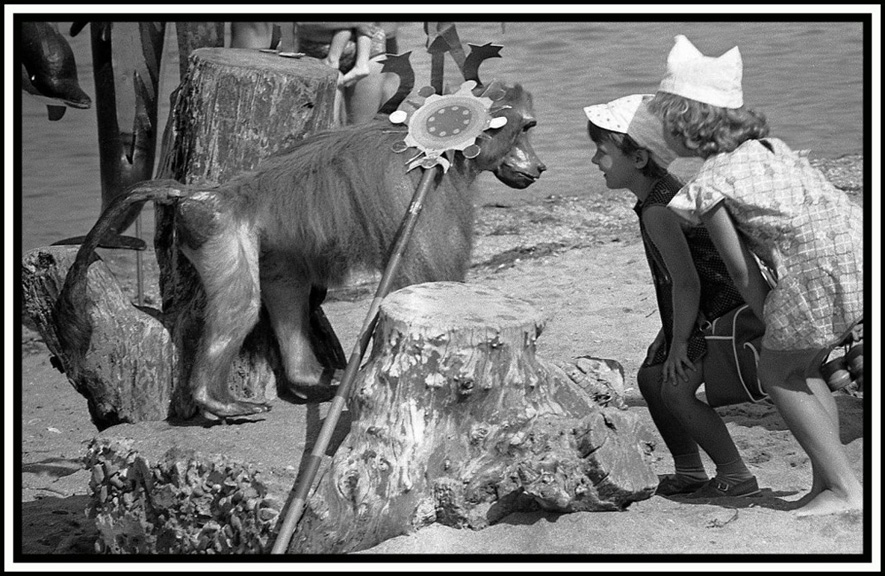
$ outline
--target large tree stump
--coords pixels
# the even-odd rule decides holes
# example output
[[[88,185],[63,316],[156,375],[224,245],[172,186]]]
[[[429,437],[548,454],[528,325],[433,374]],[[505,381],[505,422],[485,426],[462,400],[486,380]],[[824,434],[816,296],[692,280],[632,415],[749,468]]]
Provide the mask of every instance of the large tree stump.
[[[293,59],[254,50],[222,48],[200,48],[190,54],[188,72],[180,88],[172,118],[174,137],[169,176],[186,183],[198,181],[225,182],[241,172],[255,168],[262,159],[278,151],[288,148],[309,135],[332,126],[332,114],[338,73],[314,59]]]
[[[351,431],[319,478],[288,549],[294,553],[337,553],[361,550],[435,522],[458,527],[482,528],[512,512],[542,509],[563,512],[623,509],[632,502],[650,497],[658,481],[647,460],[650,437],[633,412],[600,407],[558,367],[535,357],[535,342],[544,325],[540,314],[528,304],[475,285],[444,282],[409,286],[387,297],[382,305],[371,357],[354,384]]]
[[[337,72],[313,59],[290,59],[254,50],[215,48],[202,48],[191,52],[188,72],[179,90],[167,130],[169,149],[164,150],[160,178],[173,178],[184,183],[222,183],[242,172],[254,169],[262,159],[332,125]],[[195,270],[175,246],[174,227],[177,209],[173,207],[157,207],[155,248],[160,269],[160,285],[164,312],[176,316],[172,337],[180,355],[178,378],[187,383],[202,324],[205,296]],[[278,348],[266,313],[262,312],[260,321],[246,339],[231,371],[229,386],[235,396],[261,401],[275,399],[277,377],[282,375]],[[195,408],[189,394],[175,397],[173,411],[178,417],[189,417]]]
[[[21,280],[24,310],[34,322],[50,352],[54,355],[53,364],[62,369],[77,391],[85,397],[92,420],[99,430],[121,422],[136,422],[146,420],[162,420],[168,418],[171,397],[178,386],[174,368],[177,362],[176,353],[168,330],[159,314],[133,306],[104,262],[98,258],[87,272],[87,293],[92,305],[84,312],[93,328],[88,350],[80,362],[68,362],[66,351],[59,342],[53,309],[68,271],[76,256],[77,247],[55,246],[35,249],[27,253],[22,261]]]

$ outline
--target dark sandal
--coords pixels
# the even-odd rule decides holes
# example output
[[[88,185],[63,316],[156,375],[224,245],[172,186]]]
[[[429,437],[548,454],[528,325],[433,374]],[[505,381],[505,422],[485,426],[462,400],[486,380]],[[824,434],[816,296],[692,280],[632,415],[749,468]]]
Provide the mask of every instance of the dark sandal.
[[[742,497],[751,496],[761,493],[755,476],[736,484],[730,484],[722,479],[713,478],[697,491],[691,494],[690,498],[694,499],[709,498],[736,497]]]
[[[677,474],[671,474],[663,477],[656,488],[655,495],[667,496],[692,493],[706,485],[709,480],[693,480]]]

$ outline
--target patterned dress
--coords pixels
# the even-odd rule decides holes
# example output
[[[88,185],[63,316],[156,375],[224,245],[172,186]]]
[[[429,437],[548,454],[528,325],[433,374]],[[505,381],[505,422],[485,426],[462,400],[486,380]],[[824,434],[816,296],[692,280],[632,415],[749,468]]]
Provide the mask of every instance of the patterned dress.
[[[743,300],[733,283],[706,229],[702,226],[682,222],[681,227],[689,248],[700,282],[699,310],[704,319],[712,320],[742,304]],[[666,206],[680,189],[681,183],[669,174],[657,182],[645,200],[636,203],[634,210],[639,217],[640,230],[655,289],[657,302],[667,345],[659,348],[655,355],[646,365],[659,365],[666,360],[672,340],[673,316],[672,281],[660,252],[650,238],[642,219],[643,212],[652,206]],[[706,342],[700,330],[697,326],[688,341],[687,356],[694,363],[706,353]]]
[[[694,221],[722,201],[752,251],[775,272],[778,282],[765,299],[763,320],[767,326],[762,345],[773,350],[807,350],[828,348],[838,343],[851,326],[863,317],[863,211],[831,184],[820,171],[813,168],[805,157],[792,151],[779,139],[746,141],[733,152],[720,154],[707,159],[697,176],[674,197],[668,207]]]

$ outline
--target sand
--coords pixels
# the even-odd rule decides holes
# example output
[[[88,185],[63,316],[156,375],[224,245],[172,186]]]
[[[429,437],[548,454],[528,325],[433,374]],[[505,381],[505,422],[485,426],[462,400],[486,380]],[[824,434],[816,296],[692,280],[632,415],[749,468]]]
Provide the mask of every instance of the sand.
[[[714,571],[746,562],[751,570],[774,570],[806,563],[832,563],[831,569],[863,569],[879,563],[879,545],[870,537],[879,524],[878,494],[878,458],[874,468],[868,454],[879,451],[878,436],[868,443],[877,414],[864,396],[838,393],[842,440],[854,471],[862,480],[868,497],[865,511],[817,517],[797,517],[790,511],[811,485],[811,463],[771,404],[745,404],[719,409],[741,453],[762,488],[761,496],[696,503],[684,498],[655,496],[633,504],[624,512],[519,513],[481,531],[461,530],[435,524],[412,534],[399,536],[345,559],[345,569],[389,563],[412,563],[415,570],[437,569],[451,561],[457,569],[486,570],[508,567],[517,570],[591,568],[598,563],[614,563],[618,569],[634,566],[650,570],[671,568],[677,563],[706,562]],[[615,205],[597,206],[575,199],[550,199],[546,205],[509,207],[493,202],[482,211],[473,269],[467,279],[528,301],[550,316],[538,343],[538,356],[560,362],[585,354],[618,360],[626,369],[628,408],[651,420],[635,385],[635,373],[659,324],[646,261],[625,196]],[[96,529],[86,514],[89,474],[79,461],[96,432],[83,399],[53,366],[39,335],[23,322],[19,392],[21,429],[12,446],[19,448],[21,489],[10,496],[21,503],[21,516],[17,516],[12,544],[18,563],[53,562],[50,570],[64,570],[66,560],[108,561],[93,554]],[[369,284],[336,293],[324,306],[346,350],[350,350],[368,306]],[[271,413],[288,420],[293,429],[305,424],[305,410],[278,398]],[[243,447],[258,446],[269,441],[260,426],[243,426],[236,432]],[[652,466],[657,474],[672,473],[672,458],[659,441]],[[604,208],[609,216],[602,222],[591,222]],[[558,215],[554,222],[534,217],[540,214]],[[339,559],[322,558],[331,568]],[[269,568],[273,564],[257,564],[254,569]],[[570,219],[582,219],[584,229]]]

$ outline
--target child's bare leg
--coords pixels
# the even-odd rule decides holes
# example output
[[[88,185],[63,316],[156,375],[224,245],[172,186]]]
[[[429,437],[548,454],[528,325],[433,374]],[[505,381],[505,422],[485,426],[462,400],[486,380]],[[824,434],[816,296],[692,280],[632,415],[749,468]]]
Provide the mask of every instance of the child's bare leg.
[[[818,355],[813,352],[775,352],[765,349],[760,357],[759,370],[760,380],[793,434],[811,460],[814,478],[811,492],[801,500],[797,515],[828,514],[862,508],[863,502],[862,486],[853,472],[845,450],[840,439],[836,421],[830,412],[836,405],[830,394],[821,402],[818,378],[806,379],[806,370]]]
[[[821,403],[831,420],[836,431],[839,431],[839,416],[837,404],[833,393],[829,388],[824,379],[817,372],[817,376],[806,377],[806,383],[810,390]]]
[[[383,65],[376,60],[370,60],[369,65],[369,73],[358,82],[346,88],[346,98],[348,122],[352,124],[361,124],[372,120],[383,102],[381,102],[384,78],[381,72]]]
[[[348,42],[353,35],[351,29],[340,29],[332,34],[329,44],[329,50],[327,56],[322,60],[325,64],[337,70],[340,68],[340,61]],[[333,126],[339,126],[347,124],[347,114],[345,103],[346,98],[344,80],[345,76],[339,71],[336,92],[333,107]]]
[[[820,401],[831,418],[837,436],[840,430],[839,423],[838,407],[832,392],[827,385],[824,379],[820,377],[813,377],[805,379],[809,388]],[[797,502],[801,506],[810,501],[816,496],[823,491],[825,485],[821,470],[812,463],[813,482],[811,490]]]
[[[270,49],[273,26],[273,22],[231,22],[231,48]]]

